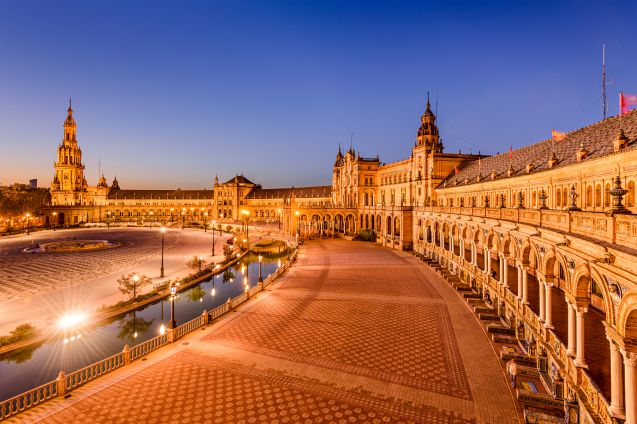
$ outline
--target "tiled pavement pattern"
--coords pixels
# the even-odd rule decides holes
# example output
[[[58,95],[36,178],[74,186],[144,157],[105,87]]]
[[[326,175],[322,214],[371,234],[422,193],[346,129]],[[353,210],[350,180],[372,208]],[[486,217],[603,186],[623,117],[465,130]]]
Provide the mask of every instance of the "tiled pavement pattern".
[[[156,229],[137,229],[106,230],[96,229],[34,233],[33,238],[36,243],[44,243],[61,240],[70,239],[74,236],[79,240],[107,240],[122,243],[120,247],[111,249],[73,253],[29,254],[22,253],[22,249],[29,246],[30,242],[23,238],[3,240],[0,246],[0,281],[2,285],[0,292],[0,302],[20,297],[51,291],[110,274],[118,270],[130,267],[153,258],[159,258],[161,240]],[[166,253],[188,242],[188,236],[176,231],[167,233],[165,249]]]
[[[69,400],[59,399],[20,416],[25,421],[107,423],[157,422],[174,423],[259,423],[333,422],[504,423],[519,423],[515,404],[496,356],[479,324],[452,289],[423,264],[405,254],[389,251],[374,245],[341,241],[308,242],[298,261],[276,285],[220,322],[150,355],[145,362],[138,361],[75,391]]]

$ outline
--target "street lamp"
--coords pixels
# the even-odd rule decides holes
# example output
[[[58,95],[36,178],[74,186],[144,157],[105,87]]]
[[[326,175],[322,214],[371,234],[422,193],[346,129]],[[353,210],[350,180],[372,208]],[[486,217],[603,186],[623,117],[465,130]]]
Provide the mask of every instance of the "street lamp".
[[[170,328],[172,329],[176,328],[176,323],[174,311],[174,307],[177,289],[177,286],[173,281],[170,286],[171,302],[171,319]]]
[[[110,223],[111,211],[107,211],[107,228],[110,228]]]
[[[297,243],[298,245],[298,239],[300,232],[300,213],[298,210],[294,212],[297,218],[297,232],[296,230]]]
[[[30,233],[30,229],[29,224],[30,213],[26,213],[26,219],[27,231],[27,235],[31,234]]]
[[[182,230],[184,230],[185,226],[185,214],[186,209],[184,208],[183,208],[181,213],[182,217]]]
[[[174,208],[170,208],[170,221],[173,222],[173,214]]]
[[[149,212],[150,216],[149,222],[149,226],[150,228],[153,224],[153,218],[154,212],[152,211]]]
[[[56,229],[57,213],[55,210],[52,214],[53,216],[53,231],[57,230]]]
[[[161,233],[162,237],[161,242],[161,263],[160,274],[160,278],[164,278],[164,237],[166,232],[166,228],[165,227],[161,227]]]
[[[212,240],[213,238],[212,245],[212,256],[215,256],[215,230],[216,220],[213,220],[212,223]]]
[[[262,261],[263,259],[262,255],[260,255],[258,256],[259,264],[259,271],[258,282],[261,283],[263,282],[262,273]]]
[[[208,214],[206,211],[204,214],[204,232],[207,232],[207,220]],[[202,209],[203,211],[203,208]]]

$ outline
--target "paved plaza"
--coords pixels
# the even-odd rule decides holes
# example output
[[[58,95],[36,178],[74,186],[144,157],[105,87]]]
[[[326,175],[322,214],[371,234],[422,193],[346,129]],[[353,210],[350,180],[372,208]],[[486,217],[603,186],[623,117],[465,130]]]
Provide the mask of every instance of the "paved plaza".
[[[158,228],[117,228],[93,228],[39,232],[0,240],[0,312],[4,316],[0,326],[0,334],[6,333],[22,323],[29,322],[41,328],[52,322],[66,308],[77,308],[88,310],[104,305],[110,305],[126,298],[118,291],[116,280],[123,274],[137,272],[158,280],[160,273],[161,249],[161,235]],[[223,244],[228,236],[219,237],[217,231],[215,257],[211,258],[212,242],[212,233],[200,230],[169,229],[165,235],[164,261],[165,265],[165,277],[170,279],[190,273],[184,263],[195,255],[203,256],[206,261],[222,259]],[[119,247],[104,250],[62,253],[45,253],[25,254],[21,250],[34,244],[73,239],[80,240],[106,240],[122,243]]]
[[[518,412],[499,361],[479,323],[454,291],[440,277],[410,255],[365,243],[329,240],[308,242],[302,250],[298,261],[274,286],[224,319],[151,354],[143,361],[137,361],[73,392],[69,399],[57,399],[18,417],[20,421],[56,423],[80,422],[93,423],[212,423],[381,422],[456,423],[519,423]]]

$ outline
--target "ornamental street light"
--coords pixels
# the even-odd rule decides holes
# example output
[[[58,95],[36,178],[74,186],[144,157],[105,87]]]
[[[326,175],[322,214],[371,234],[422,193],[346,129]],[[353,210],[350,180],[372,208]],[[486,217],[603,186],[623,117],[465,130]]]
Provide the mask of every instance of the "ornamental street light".
[[[57,214],[58,213],[54,211],[52,215],[53,215],[53,231],[57,230],[56,229]]]
[[[107,211],[107,221],[106,219],[107,224],[107,228],[110,228],[110,221],[111,215],[111,211]]]
[[[175,300],[176,300],[177,285],[173,282],[170,286],[171,299],[171,319],[170,328],[172,329],[176,328],[176,323],[174,311]]]
[[[26,213],[26,219],[27,231],[27,235],[31,234],[30,233],[30,229],[29,224],[30,213]]]
[[[262,273],[262,261],[263,259],[262,255],[260,255],[258,256],[259,264],[259,271],[258,282],[261,283],[263,282]]]
[[[170,221],[173,222],[173,216],[174,208],[170,208]]]
[[[161,242],[161,263],[160,274],[160,278],[164,278],[164,239],[166,231],[166,227],[161,227],[161,233],[162,237]]]
[[[204,214],[204,232],[207,232],[207,220],[208,214],[206,211]],[[203,208],[202,209],[203,211]]]

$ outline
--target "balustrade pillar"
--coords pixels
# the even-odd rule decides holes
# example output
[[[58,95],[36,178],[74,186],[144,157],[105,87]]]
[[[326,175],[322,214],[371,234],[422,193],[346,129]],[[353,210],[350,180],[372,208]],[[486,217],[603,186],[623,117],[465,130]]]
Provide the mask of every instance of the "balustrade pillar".
[[[626,419],[625,424],[637,424],[637,401],[635,398],[637,394],[637,378],[636,374],[637,360],[637,353],[622,351],[624,359],[625,394],[625,415]]]
[[[576,348],[576,317],[575,306],[567,299],[566,299],[568,310],[568,331],[567,350],[567,354],[572,357],[575,356]]]
[[[485,273],[488,275],[490,275],[491,271],[491,253],[489,249],[487,248],[485,248],[485,252],[484,256],[485,260]]]
[[[553,284],[546,281],[545,286],[545,298],[546,296],[545,305],[545,322],[544,326],[548,329],[553,329],[554,327],[552,321],[552,288]]]
[[[588,308],[582,307],[576,308],[576,331],[577,335],[576,350],[576,354],[575,365],[584,368],[588,368],[585,359],[585,323],[584,318]]]
[[[624,406],[624,386],[622,360],[623,358],[618,346],[612,338],[608,337],[610,345],[610,363],[611,385],[611,403],[609,407],[609,413],[614,417],[623,418],[625,413]]]

